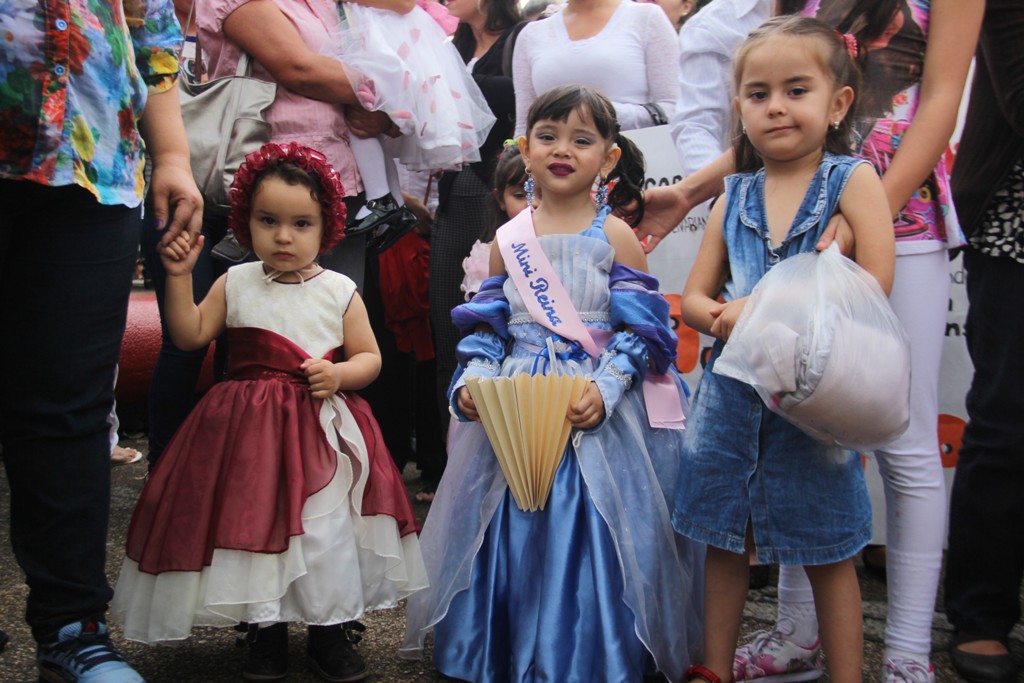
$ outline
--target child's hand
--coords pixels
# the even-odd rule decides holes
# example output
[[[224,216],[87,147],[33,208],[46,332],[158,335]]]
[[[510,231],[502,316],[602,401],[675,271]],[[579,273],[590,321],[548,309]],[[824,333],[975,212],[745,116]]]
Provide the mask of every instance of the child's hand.
[[[716,303],[709,311],[710,315],[715,319],[711,326],[710,331],[712,335],[724,341],[727,341],[733,330],[747,301],[748,297],[743,297],[727,303]]]
[[[479,415],[472,397],[467,387],[463,386],[458,390],[456,403],[459,410],[464,416],[474,421],[480,421]]]
[[[841,213],[833,216],[815,247],[816,251],[823,251],[834,242],[838,243],[842,254],[850,258],[854,258],[855,237],[851,226]]]
[[[166,245],[159,245],[158,248],[165,271],[170,276],[177,276],[186,275],[191,273],[202,250],[206,238],[200,235],[194,244],[190,244],[191,240],[190,233],[182,231]]]
[[[328,398],[337,392],[341,383],[341,372],[339,367],[334,363],[325,359],[307,359],[299,367],[305,372],[313,397],[320,399]]]
[[[365,77],[360,80],[355,92],[361,106],[368,111],[373,111],[377,108],[378,100],[378,96],[376,91],[375,84],[372,79]]]
[[[580,401],[568,408],[567,417],[574,428],[587,429],[597,426],[603,419],[605,415],[605,407],[604,402],[596,383],[590,381]]]

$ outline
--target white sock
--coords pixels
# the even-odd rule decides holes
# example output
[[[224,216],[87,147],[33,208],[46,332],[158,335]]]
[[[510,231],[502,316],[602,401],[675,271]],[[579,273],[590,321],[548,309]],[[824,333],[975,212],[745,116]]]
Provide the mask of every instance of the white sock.
[[[888,617],[886,625],[886,657],[896,656],[915,660],[924,664],[929,663],[929,657],[937,587],[942,559],[941,552],[910,552],[897,550],[891,542],[887,549]]]
[[[353,135],[350,140],[350,145],[362,179],[367,199],[377,199],[390,193],[387,175],[386,160],[380,141],[375,138],[359,138]],[[357,214],[356,218],[362,218],[371,212],[364,205]]]
[[[778,608],[776,626],[778,630],[785,632],[790,629],[783,627],[783,621],[789,622],[792,627],[792,633],[788,634],[790,640],[803,647],[809,647],[818,641],[818,624],[811,585],[802,567],[783,565],[780,568],[780,576],[778,590]]]

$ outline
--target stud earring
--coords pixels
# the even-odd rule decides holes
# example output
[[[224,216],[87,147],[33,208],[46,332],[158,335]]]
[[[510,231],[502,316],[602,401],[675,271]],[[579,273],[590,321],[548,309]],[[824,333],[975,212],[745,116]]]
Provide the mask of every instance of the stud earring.
[[[747,128],[745,124],[741,124],[741,131],[743,135],[747,135]]]
[[[608,183],[607,178],[601,177],[599,183],[595,196],[595,204],[600,208],[607,204],[608,194]]]
[[[528,168],[526,171],[527,177],[523,184],[523,189],[526,195],[526,200],[529,207],[533,207],[533,202],[535,195],[535,181]]]

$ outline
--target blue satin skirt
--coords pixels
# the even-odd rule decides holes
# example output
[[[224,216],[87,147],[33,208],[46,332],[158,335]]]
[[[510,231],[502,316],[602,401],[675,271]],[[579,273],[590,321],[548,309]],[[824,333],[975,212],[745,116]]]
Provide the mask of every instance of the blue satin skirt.
[[[521,512],[508,491],[494,514],[473,565],[469,588],[455,595],[444,619],[435,625],[433,659],[436,669],[449,676],[476,683],[533,683],[552,680],[562,683],[639,682],[654,669],[653,659],[635,632],[635,616],[623,600],[623,576],[609,529],[592,502],[570,444],[557,471],[546,509],[535,512]]]

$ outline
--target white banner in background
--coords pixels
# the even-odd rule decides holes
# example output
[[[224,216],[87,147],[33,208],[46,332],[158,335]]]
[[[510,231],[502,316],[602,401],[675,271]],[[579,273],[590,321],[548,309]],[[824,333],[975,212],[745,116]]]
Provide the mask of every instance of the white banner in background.
[[[694,210],[648,257],[649,269],[660,280],[662,293],[669,299],[679,341],[677,367],[693,391],[696,387],[713,340],[684,326],[679,317],[679,298],[702,239],[708,210],[705,205]],[[959,257],[950,263],[951,290],[940,384],[940,414],[937,434],[948,484],[952,481],[953,470],[960,447],[966,416],[964,400],[973,371],[964,340],[964,326],[967,308],[964,271]],[[666,125],[625,132],[644,153],[647,170],[646,188],[673,184],[682,178],[675,144]],[[868,486],[874,502],[883,500],[881,484],[874,458],[867,457]],[[875,514],[875,543],[884,543],[885,524],[883,515]]]

